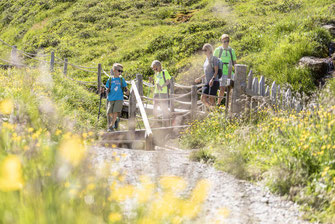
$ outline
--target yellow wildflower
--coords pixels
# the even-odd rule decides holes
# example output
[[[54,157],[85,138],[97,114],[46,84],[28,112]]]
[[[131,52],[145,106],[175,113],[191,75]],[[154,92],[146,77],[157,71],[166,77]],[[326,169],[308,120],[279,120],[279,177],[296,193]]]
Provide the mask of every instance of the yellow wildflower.
[[[199,181],[196,186],[193,190],[192,192],[191,201],[195,203],[201,203],[206,199],[207,193],[210,187],[210,182],[209,184],[208,180],[202,179],[204,180]]]
[[[323,178],[325,176],[330,168],[331,167],[325,167],[324,170],[321,175]]]
[[[14,104],[12,100],[10,99],[6,99],[1,101],[0,102],[0,113],[7,115],[11,113],[14,107]]]
[[[121,214],[116,212],[113,212],[109,214],[109,222],[110,220],[113,224],[113,222],[117,222],[121,220],[122,220],[122,215]]]
[[[70,139],[65,139],[63,140],[59,149],[60,151],[60,155],[66,160],[72,164],[72,165],[77,166],[84,157],[86,152],[85,148],[82,141],[79,136],[74,136]]]
[[[186,185],[186,181],[179,177],[175,176],[165,176],[161,178],[159,182],[163,189],[168,191],[172,191],[176,193],[181,191],[185,189]]]
[[[62,133],[62,131],[58,129],[55,131],[55,135],[58,136]]]
[[[118,188],[111,192],[111,199],[116,201],[119,202],[125,201],[127,198],[131,198],[133,196],[134,192],[134,187],[130,185],[125,185],[125,186]]]
[[[18,157],[14,155],[9,155],[2,163],[0,167],[0,190],[3,191],[13,191],[21,189],[23,186],[22,171],[21,167],[21,163]]]

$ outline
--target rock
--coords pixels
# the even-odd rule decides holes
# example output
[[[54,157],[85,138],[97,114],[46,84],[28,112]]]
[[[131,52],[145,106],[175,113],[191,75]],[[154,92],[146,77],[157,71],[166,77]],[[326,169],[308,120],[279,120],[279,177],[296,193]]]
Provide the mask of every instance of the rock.
[[[310,56],[308,56],[301,58],[299,61],[299,66],[302,67],[311,69],[312,73],[313,72],[316,79],[319,79],[327,75],[328,67],[328,59],[326,58],[318,58]]]
[[[330,32],[333,37],[335,37],[335,25],[333,24],[328,24],[323,26],[321,26]]]

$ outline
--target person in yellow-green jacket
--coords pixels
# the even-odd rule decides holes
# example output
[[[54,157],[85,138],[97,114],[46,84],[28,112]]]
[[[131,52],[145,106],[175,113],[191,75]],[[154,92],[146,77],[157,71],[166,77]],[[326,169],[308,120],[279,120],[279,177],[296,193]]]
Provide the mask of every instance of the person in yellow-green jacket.
[[[154,91],[154,116],[157,117],[158,115],[158,106],[159,106],[162,113],[163,113],[163,118],[168,120],[169,116],[168,105],[169,101],[167,100],[160,100],[163,99],[168,99],[169,97],[169,86],[171,78],[170,74],[167,70],[163,70],[162,67],[161,62],[155,59],[152,63],[151,67],[154,71],[155,72],[154,79],[154,86],[155,84]],[[149,80],[152,80],[151,76]]]
[[[225,89],[227,85],[228,70],[229,66],[229,62],[231,61],[233,67],[236,63],[236,55],[234,49],[233,49],[229,46],[230,38],[228,34],[223,34],[221,37],[222,46],[216,48],[213,54],[215,56],[219,58],[223,63],[222,74],[222,78],[218,81],[220,81],[220,86],[219,97],[217,104],[220,105],[224,95]],[[233,78],[233,73],[232,71],[231,78],[232,80]]]

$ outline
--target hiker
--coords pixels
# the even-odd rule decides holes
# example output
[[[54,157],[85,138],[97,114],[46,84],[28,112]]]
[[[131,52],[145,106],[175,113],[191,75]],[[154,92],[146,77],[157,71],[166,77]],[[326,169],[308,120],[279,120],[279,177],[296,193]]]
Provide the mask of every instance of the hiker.
[[[230,38],[228,34],[223,34],[221,37],[222,46],[216,48],[214,52],[214,56],[218,57],[223,62],[222,73],[222,77],[220,80],[220,87],[219,96],[218,100],[217,105],[220,106],[224,96],[225,88],[227,85],[228,74],[229,66],[229,62],[231,61],[233,67],[236,63],[236,56],[235,52],[229,45]],[[233,73],[232,71],[231,78],[232,80],[233,78]]]
[[[218,71],[219,59],[215,56],[213,56],[213,48],[211,44],[207,43],[202,48],[206,56],[206,59],[203,66],[204,70],[204,75],[203,75],[195,80],[196,84],[201,82],[204,77],[205,79],[205,85],[203,88],[202,93],[201,100],[206,107],[210,107],[215,105],[215,96],[217,95],[217,91],[219,88],[219,80],[217,76],[218,75]]]
[[[168,71],[167,70],[163,70],[162,67],[161,62],[157,60],[154,60],[151,65],[151,67],[154,71],[155,72],[154,79],[154,86],[155,84],[154,93],[154,107],[153,114],[154,112],[154,117],[157,118],[158,114],[157,110],[159,105],[160,109],[163,113],[163,119],[167,119],[169,118],[169,114],[168,107],[169,101],[167,100],[159,100],[162,99],[168,99],[169,97],[169,88],[168,88],[170,83],[171,77]],[[152,81],[152,79],[150,76],[150,81]]]
[[[115,130],[116,128],[115,124],[116,124],[117,117],[118,117],[122,110],[123,104],[123,89],[125,90],[126,94],[129,94],[129,90],[127,88],[127,84],[125,80],[121,75],[123,71],[123,67],[120,63],[115,63],[112,68],[113,74],[107,81],[106,85],[107,93],[108,93],[107,100],[107,111],[108,131],[110,132]]]

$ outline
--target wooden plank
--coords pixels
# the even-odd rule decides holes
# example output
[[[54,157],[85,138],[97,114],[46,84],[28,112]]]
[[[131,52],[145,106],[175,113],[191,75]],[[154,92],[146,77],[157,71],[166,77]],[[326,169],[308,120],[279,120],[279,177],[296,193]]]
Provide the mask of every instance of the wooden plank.
[[[264,96],[265,96],[269,97],[270,95],[270,91],[269,86],[266,85],[266,88]]]
[[[151,104],[145,104],[144,106],[147,112],[149,113],[153,111],[153,105]],[[175,108],[174,112],[177,113],[185,113],[191,111],[186,109]],[[123,105],[125,108],[129,107],[129,102],[125,101],[124,101]],[[160,109],[159,107],[158,112]],[[138,109],[138,104],[137,107]]]
[[[252,90],[253,82],[253,75],[252,70],[250,70],[248,76],[248,80],[247,89]]]
[[[253,75],[252,70],[250,70],[247,78],[248,80],[246,91],[247,99],[245,107],[246,107],[246,114],[250,117],[251,101],[251,97],[250,93],[252,93],[252,89]],[[249,91],[249,95],[248,93]]]
[[[104,141],[113,141],[115,140],[129,142],[127,141],[145,140],[145,134],[146,130],[145,129],[142,129],[138,130],[133,131],[134,135],[134,137],[131,132],[127,131],[106,132],[101,135],[101,139]],[[173,126],[167,127],[153,128],[151,129],[154,136],[159,136],[163,135],[164,136],[169,133],[172,133],[176,135],[180,135],[181,132],[185,131],[186,128],[190,127],[190,125],[182,125],[178,126]]]
[[[131,91],[129,97],[129,104],[128,115],[129,119],[128,122],[128,126],[129,130],[135,130],[136,124],[135,120],[136,116],[136,99],[135,94],[133,90],[133,88],[131,88]]]
[[[170,82],[170,97],[172,97],[174,95],[175,91],[174,92],[175,86],[175,81],[174,77],[171,77]],[[175,111],[175,101],[176,100],[172,99],[170,101],[170,111],[173,112]]]
[[[155,149],[153,147],[152,132],[145,109],[144,108],[140,94],[137,88],[136,84],[134,80],[131,81],[133,91],[135,95],[137,104],[138,104],[143,122],[146,130],[145,134],[146,142],[148,144],[146,147],[147,150],[151,150]]]
[[[260,96],[265,96],[265,91],[266,93],[265,86],[265,80],[264,76],[261,76],[259,83],[259,92],[258,92]]]
[[[254,93],[258,95],[259,92],[258,91],[259,88],[258,83],[258,78],[256,77],[254,77],[252,85],[252,89]]]
[[[282,108],[282,100],[281,87],[279,84],[277,87],[277,104],[276,109],[279,110]]]
[[[288,88],[286,92],[286,105],[287,109],[289,109],[290,111],[291,107],[292,97],[292,93],[290,88]]]
[[[276,81],[274,81],[271,86],[271,101],[272,105],[276,105],[276,100],[277,90],[277,86],[275,82]]]
[[[253,82],[252,90],[256,97],[257,95],[258,97],[258,78],[256,77],[254,77]],[[252,109],[256,109],[258,107],[258,103],[254,98],[254,100],[252,99],[251,105]]]
[[[143,97],[143,76],[140,74],[136,74],[136,81],[137,79],[136,83],[138,91],[141,97],[142,95]]]
[[[245,91],[246,81],[246,77],[247,65],[237,64],[235,66],[235,72],[234,85],[232,97],[232,105],[231,110],[232,114],[239,114],[244,110],[243,106],[244,106],[241,101],[242,99],[242,95],[244,95]]]

